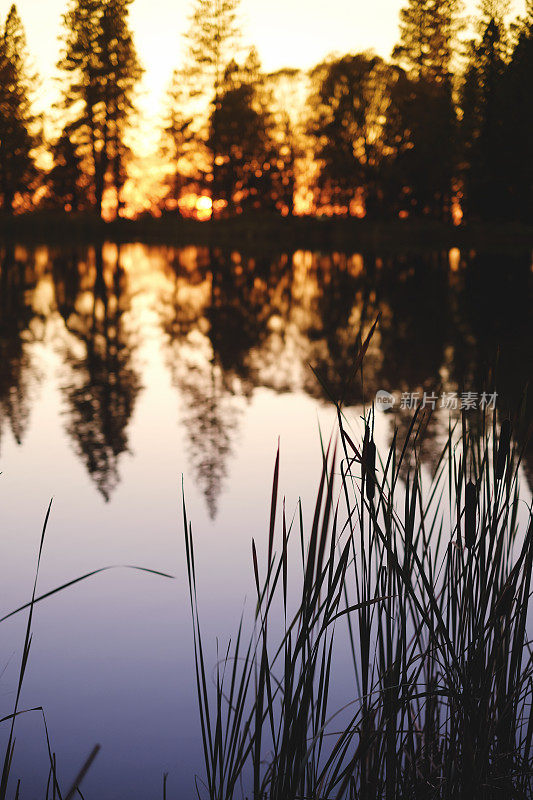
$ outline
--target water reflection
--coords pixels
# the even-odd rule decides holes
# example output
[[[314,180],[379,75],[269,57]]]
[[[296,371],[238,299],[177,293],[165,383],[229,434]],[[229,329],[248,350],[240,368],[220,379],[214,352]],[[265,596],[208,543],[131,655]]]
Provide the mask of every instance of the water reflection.
[[[51,267],[54,281],[57,309],[64,323],[65,335],[61,344],[64,368],[61,383],[66,410],[66,430],[86,468],[102,496],[108,500],[119,479],[118,463],[120,457],[128,448],[127,428],[141,383],[132,365],[134,342],[125,320],[130,304],[126,275],[121,265],[120,248],[110,246],[92,249],[83,254],[74,251],[51,255]]]
[[[203,494],[212,519],[228,480],[232,453],[250,401],[259,386],[278,392],[303,392],[315,398],[341,397],[352,407],[373,399],[376,391],[482,391],[497,354],[499,402],[503,409],[517,407],[532,364],[529,312],[531,280],[530,254],[435,253],[391,256],[294,251],[274,258],[207,248],[155,248],[107,245],[101,247],[27,250],[7,246],[2,252],[0,276],[0,439],[8,426],[17,442],[21,443],[39,381],[32,346],[42,337],[60,355],[60,391],[67,434],[92,480],[107,501],[120,480],[120,459],[129,448],[130,423],[146,378],[146,367],[137,353],[147,339],[158,342],[175,392],[181,423],[186,432],[189,468]],[[448,411],[439,411],[423,421],[428,433],[421,458],[433,462],[448,425]],[[382,320],[366,357],[363,375],[349,381],[352,360],[361,338],[379,312]],[[401,444],[411,414],[397,410],[394,414]]]
[[[39,373],[28,351],[28,343],[39,337],[38,324],[41,319],[32,306],[32,298],[36,283],[36,276],[32,258],[28,264],[26,258],[12,245],[8,245],[2,253],[0,260],[0,450],[5,429],[9,428],[17,443],[21,444],[28,423],[35,384],[39,381]]]

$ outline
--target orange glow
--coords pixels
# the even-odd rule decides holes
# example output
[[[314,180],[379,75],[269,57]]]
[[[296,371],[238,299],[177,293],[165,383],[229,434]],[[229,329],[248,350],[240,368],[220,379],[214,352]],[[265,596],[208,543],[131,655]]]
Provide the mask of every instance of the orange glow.
[[[228,205],[227,201],[224,199],[218,199],[213,202],[212,207],[213,212],[216,213],[226,208]]]
[[[318,208],[318,214],[322,216],[330,217],[339,216],[347,216],[349,212],[349,206],[335,202],[322,205]]]
[[[311,190],[302,187],[296,191],[294,198],[294,213],[297,215],[304,215],[312,213],[314,209],[313,194]]]
[[[104,192],[102,200],[102,216],[105,221],[108,222],[114,219],[117,215],[117,204],[115,191],[108,188]]]
[[[197,198],[195,206],[196,211],[196,215],[199,220],[207,220],[211,218],[213,210],[213,203],[210,197],[202,195]]]
[[[450,249],[448,256],[449,258],[449,264],[451,271],[455,272],[459,271],[461,254],[459,249],[454,247]]]
[[[359,187],[356,192],[355,196],[350,202],[349,207],[349,211],[350,215],[360,219],[366,217],[366,210],[364,198],[364,194],[363,190]]]
[[[36,205],[38,205],[41,200],[47,195],[48,191],[47,187],[45,186],[40,186],[34,193],[32,202]]]
[[[180,210],[181,215],[185,217],[193,217],[194,215],[197,199],[197,195],[193,193],[188,193],[181,196],[177,202]],[[172,210],[173,204],[168,203],[166,206]]]
[[[461,224],[463,217],[463,213],[459,197],[455,196],[452,201],[451,208],[451,214],[453,223],[456,227]]]
[[[198,195],[192,191],[181,196],[177,202],[180,213],[183,217],[197,219],[201,221],[209,220],[213,213],[213,209],[217,210],[226,206],[226,201],[222,201],[218,200],[213,203],[212,199],[206,195]],[[167,202],[167,209],[172,210],[176,207],[176,203]]]

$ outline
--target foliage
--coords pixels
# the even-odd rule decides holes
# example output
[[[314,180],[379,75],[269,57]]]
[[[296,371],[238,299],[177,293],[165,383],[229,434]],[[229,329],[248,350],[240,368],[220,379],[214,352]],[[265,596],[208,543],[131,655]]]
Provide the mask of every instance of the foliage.
[[[83,168],[82,159],[75,144],[64,130],[51,148],[54,165],[47,177],[53,204],[64,208],[68,207],[75,212],[82,209],[86,200],[86,188],[83,184]]]
[[[16,193],[27,193],[36,174],[33,158],[33,152],[37,144],[37,139],[33,131],[35,119],[31,109],[31,92],[34,81],[28,72],[25,33],[15,5],[12,5],[6,19],[4,30],[0,34],[0,191],[3,209],[8,213],[12,212]]]
[[[424,216],[443,221],[517,219],[529,224],[533,213],[533,157],[530,145],[531,109],[528,90],[533,63],[531,0],[524,17],[509,24],[509,0],[482,0],[467,46],[461,42],[464,26],[462,0],[406,0],[400,12],[400,35],[390,63],[370,52],[330,57],[306,74],[294,69],[265,75],[253,47],[245,59],[240,49],[239,0],[193,0],[183,64],[173,72],[168,93],[159,153],[167,163],[161,168],[160,207],[177,214],[184,194],[194,207],[194,195],[210,195],[214,217],[269,210],[288,217],[292,212],[365,216],[372,220]],[[135,88],[142,73],[129,24],[130,0],[71,0],[63,20],[63,49],[59,63],[64,79],[62,129],[49,148],[54,163],[45,181],[47,191],[32,192],[35,201],[73,211],[93,208],[98,216],[121,215],[130,159],[131,128],[135,115]],[[5,210],[38,185],[33,160],[37,140],[30,102],[32,83],[27,72],[23,29],[13,6],[1,42],[0,190]],[[293,85],[282,101],[277,95],[280,77]]]
[[[218,161],[223,155],[218,126],[218,122],[224,77],[229,62],[233,59],[240,34],[237,19],[239,0],[194,0],[189,29],[186,35],[187,49],[185,72],[189,81],[194,85],[193,95],[202,97],[209,104],[209,133],[204,138],[204,144],[207,148],[209,163],[208,175],[211,185],[211,193],[214,198],[219,197]]]
[[[217,148],[221,151],[216,157],[217,175],[217,199],[225,201],[230,212],[241,212],[245,210],[262,210],[275,208],[282,177],[279,162],[278,148],[272,133],[273,122],[268,110],[262,102],[260,69],[256,54],[252,50],[242,68],[233,61],[227,66],[218,102],[211,115],[208,145],[213,151]]]
[[[504,115],[503,80],[509,57],[509,34],[505,21],[506,3],[488,0],[482,4],[482,14],[478,26],[478,37],[469,44],[469,58],[462,91],[463,118],[462,123],[462,137],[464,160],[464,178],[469,213],[491,218],[496,216],[504,191],[505,182],[503,153],[508,146],[505,140]]]
[[[456,120],[452,97],[452,83],[447,79],[437,83],[422,76],[400,75],[392,90],[392,104],[393,112],[389,117],[387,133],[398,146],[391,168],[392,178],[397,187],[391,196],[398,199],[400,208],[421,216],[428,215],[449,220],[455,162]]]
[[[187,181],[187,177],[197,177],[198,170],[195,164],[188,166],[193,175],[187,176],[183,174],[182,161],[188,158],[190,163],[193,159],[196,137],[193,127],[193,116],[185,111],[188,99],[186,86],[186,78],[181,71],[174,70],[167,94],[163,133],[161,145],[161,155],[171,165],[172,171],[168,181],[169,187],[169,197],[177,202]],[[179,214],[179,205],[177,209]]]
[[[331,203],[343,207],[347,213],[358,192],[364,197],[364,212],[371,217],[384,217],[396,215],[401,211],[423,215],[442,216],[449,210],[452,184],[455,126],[450,80],[436,82],[423,74],[407,73],[401,68],[389,65],[375,55],[347,56],[321,66],[313,74],[318,87],[310,102],[317,110],[312,118],[310,129],[316,139],[316,153],[321,166],[318,182],[318,204]]]
[[[407,5],[400,10],[400,41],[394,49],[393,55],[404,65],[407,70],[427,79],[438,82],[444,81],[451,71],[451,65],[457,42],[457,34],[461,27],[460,13],[462,9],[460,0],[408,0]]]
[[[503,77],[504,118],[505,136],[508,143],[504,150],[505,174],[510,181],[505,198],[508,214],[511,219],[520,219],[527,221],[533,219],[533,149],[531,145],[531,132],[533,128],[533,105],[530,100],[530,83],[533,72],[533,5],[529,1],[527,17],[519,21],[516,42],[509,65]]]
[[[384,125],[390,110],[392,88],[396,72],[377,56],[357,55],[344,57],[319,66],[312,75],[317,88],[309,104],[317,110],[310,121],[310,131],[316,140],[316,153],[321,165],[318,187],[320,194],[319,201],[339,204],[348,208],[358,188],[364,191],[367,212],[373,213],[385,194],[380,182],[380,175],[388,155],[384,139]]]
[[[240,34],[237,20],[239,0],[194,0],[189,29],[186,36],[188,47],[186,64],[188,72],[195,81],[198,91],[205,91],[210,102],[216,102],[227,64],[233,59]]]
[[[455,157],[455,111],[453,97],[452,63],[457,46],[457,37],[462,25],[460,16],[461,4],[456,0],[408,0],[407,4],[400,12],[400,41],[392,53],[406,69],[408,79],[397,83],[396,105],[402,118],[402,128],[407,134],[408,147],[404,147],[398,166],[400,183],[406,187],[407,211],[447,218],[450,213]]]
[[[142,73],[128,23],[129,6],[133,0],[71,0],[70,6],[63,18],[63,54],[58,66],[63,71],[66,81],[63,104],[68,118],[63,132],[75,145],[91,178],[94,206],[97,214],[101,216],[104,190],[107,182],[115,188],[118,209],[120,203],[120,191],[124,182],[124,160],[127,155],[124,139],[125,130],[134,107],[133,100],[134,88]]]

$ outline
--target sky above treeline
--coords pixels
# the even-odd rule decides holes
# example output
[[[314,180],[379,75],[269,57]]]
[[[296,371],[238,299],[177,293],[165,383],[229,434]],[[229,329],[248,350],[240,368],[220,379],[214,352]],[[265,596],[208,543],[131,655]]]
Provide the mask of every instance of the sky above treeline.
[[[241,0],[241,16],[244,45],[256,45],[265,71],[274,71],[284,67],[310,68],[331,52],[346,53],[370,49],[387,58],[398,38],[398,14],[404,0],[281,0]],[[131,9],[131,22],[139,55],[145,69],[140,105],[148,116],[158,115],[172,70],[180,65],[183,51],[183,34],[187,29],[191,5],[189,0],[134,0]],[[46,109],[57,92],[53,78],[58,55],[61,18],[68,0],[15,0],[26,31],[28,46],[34,67],[41,79],[38,104]],[[3,22],[13,0],[0,0],[0,14]],[[477,4],[476,0],[465,0],[465,13],[474,14]],[[526,0],[513,0],[513,13],[522,13]]]

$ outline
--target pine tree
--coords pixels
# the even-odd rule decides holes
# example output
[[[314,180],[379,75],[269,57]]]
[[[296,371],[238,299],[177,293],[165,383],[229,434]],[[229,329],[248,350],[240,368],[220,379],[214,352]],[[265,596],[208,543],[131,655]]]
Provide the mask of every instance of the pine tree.
[[[28,72],[25,33],[15,5],[8,12],[4,30],[0,35],[0,190],[2,197],[2,206],[5,212],[12,213],[16,193],[23,193],[28,189],[35,172],[32,152],[38,143],[33,131],[35,120],[31,110],[31,92],[33,80]]]
[[[210,133],[207,142],[213,152],[217,146],[220,154],[217,175],[217,198],[224,200],[229,211],[240,213],[246,210],[272,209],[275,205],[279,180],[279,150],[272,134],[272,122],[268,107],[261,95],[261,67],[256,53],[253,49],[242,66],[233,61],[229,63],[224,76],[222,89],[217,106],[213,111],[210,120]]]
[[[194,6],[186,39],[188,44],[187,63],[189,74],[196,79],[197,91],[206,93],[211,102],[215,102],[221,89],[225,70],[232,58],[240,35],[237,20],[239,0],[194,0]]]
[[[410,209],[417,213],[446,218],[450,213],[455,157],[456,119],[453,98],[453,84],[452,65],[458,32],[461,26],[459,0],[408,0],[407,4],[400,12],[400,41],[392,54],[405,69],[408,81],[398,83],[400,93],[395,101],[403,119],[402,127],[411,134],[410,147],[404,152],[404,177],[409,191]]]
[[[195,0],[186,39],[188,46],[186,62],[186,72],[190,81],[195,87],[193,94],[204,98],[210,104],[210,132],[208,145],[209,171],[208,178],[211,184],[211,193],[215,199],[218,195],[218,167],[223,163],[225,155],[222,151],[217,123],[223,89],[225,71],[235,52],[239,37],[237,18],[239,0]]]
[[[172,76],[167,95],[161,151],[163,158],[171,164],[172,172],[169,180],[171,200],[179,201],[186,180],[180,162],[191,155],[191,147],[195,139],[195,134],[192,128],[193,116],[186,113],[189,98],[185,83],[185,77],[180,71],[175,70]],[[190,164],[189,168],[193,173],[196,165]]]
[[[347,214],[351,203],[358,195],[363,194],[367,213],[373,214],[379,204],[377,180],[382,171],[384,155],[383,142],[383,121],[387,116],[389,104],[391,70],[379,57],[366,54],[349,55],[320,64],[313,73],[315,87],[311,102],[315,110],[309,125],[309,131],[317,143],[317,153],[321,168],[318,179],[319,203],[344,207]]]
[[[462,8],[459,0],[408,0],[407,5],[400,10],[400,41],[393,51],[393,55],[407,71],[416,77],[439,81],[446,80],[449,76],[456,43],[457,34],[461,27],[460,15]]]
[[[516,41],[509,63],[503,76],[502,95],[504,99],[504,105],[502,125],[505,145],[504,156],[504,171],[507,181],[504,203],[510,217],[514,219],[521,219],[530,224],[533,219],[533,149],[531,145],[531,132],[533,128],[533,104],[531,100],[531,77],[533,73],[533,0],[526,3],[526,15],[518,20],[515,30]]]
[[[79,210],[83,204],[84,196],[84,187],[82,187],[82,160],[75,145],[72,141],[67,130],[64,130],[51,147],[51,153],[54,164],[48,176],[48,183],[54,204],[58,204],[63,208],[68,207],[75,212]]]
[[[125,141],[124,132],[135,110],[133,99],[134,89],[143,74],[128,23],[129,6],[133,0],[107,0],[102,17],[102,26],[101,47],[109,85],[107,91],[108,110],[111,131],[110,138],[110,151],[109,158],[112,170],[112,181],[116,192],[117,212],[123,207],[122,190],[127,177],[126,163],[131,156],[131,152]]]
[[[70,6],[63,18],[64,35],[63,40],[64,49],[58,66],[67,77],[63,105],[69,119],[67,127],[83,159],[91,179],[94,204],[97,214],[101,216],[103,196],[106,182],[114,186],[117,196],[117,209],[120,204],[120,192],[124,179],[124,161],[127,151],[124,141],[124,135],[134,109],[134,89],[142,74],[128,22],[129,7],[133,0],[71,0]]]
[[[480,7],[480,15],[477,25],[477,37],[469,44],[469,58],[461,93],[461,102],[463,113],[461,128],[463,153],[463,177],[465,188],[467,209],[472,213],[485,218],[496,217],[503,198],[506,179],[503,154],[507,146],[503,125],[505,101],[503,80],[510,53],[509,31],[505,20],[509,7],[507,0],[483,0]]]

